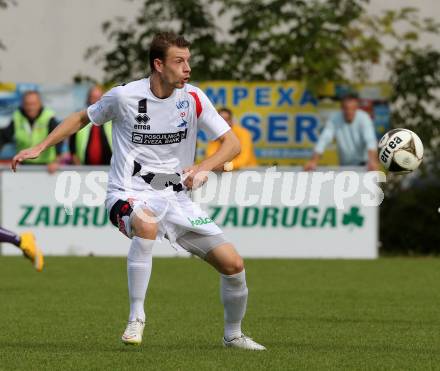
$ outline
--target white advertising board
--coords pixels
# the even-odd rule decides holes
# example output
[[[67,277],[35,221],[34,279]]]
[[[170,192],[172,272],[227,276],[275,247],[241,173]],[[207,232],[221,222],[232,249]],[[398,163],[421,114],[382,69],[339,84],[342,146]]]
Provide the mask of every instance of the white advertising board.
[[[358,258],[371,259],[377,257],[378,223],[378,206],[368,206],[377,194],[367,173],[358,171],[344,172],[325,172],[313,180],[311,175],[319,173],[302,173],[293,169],[273,170],[263,168],[253,171],[240,171],[229,173],[209,180],[204,187],[191,195],[222,229],[244,257],[303,258]],[[111,225],[101,200],[97,196],[97,189],[106,190],[106,176],[101,177],[101,183],[95,181],[95,187],[90,187],[86,179],[91,169],[77,168],[81,181],[80,191],[73,203],[72,215],[67,215],[63,205],[56,200],[55,189],[59,174],[50,175],[43,169],[27,170],[23,166],[16,175],[8,171],[0,172],[1,198],[1,225],[16,232],[33,231],[46,255],[78,255],[123,256],[127,254],[130,241]],[[187,254],[177,252],[165,242],[155,246],[155,256],[174,256]],[[20,251],[3,243],[2,254],[15,254]],[[98,204],[90,207],[90,200]],[[99,168],[92,171],[102,171],[107,169]],[[357,186],[350,189],[349,184]]]

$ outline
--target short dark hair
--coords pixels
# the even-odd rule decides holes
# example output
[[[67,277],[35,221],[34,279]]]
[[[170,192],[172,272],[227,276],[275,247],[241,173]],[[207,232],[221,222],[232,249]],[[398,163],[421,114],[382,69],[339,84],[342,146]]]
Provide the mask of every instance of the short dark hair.
[[[184,36],[176,34],[172,32],[162,32],[156,34],[153,39],[150,45],[149,56],[149,60],[151,71],[152,72],[155,70],[154,65],[154,60],[157,59],[164,61],[166,56],[167,51],[171,46],[175,46],[181,48],[187,48],[190,46],[190,42],[184,38]]]
[[[225,107],[222,107],[218,109],[218,112],[219,114],[223,112],[227,113],[231,118],[233,117],[233,113],[232,112],[229,108]]]

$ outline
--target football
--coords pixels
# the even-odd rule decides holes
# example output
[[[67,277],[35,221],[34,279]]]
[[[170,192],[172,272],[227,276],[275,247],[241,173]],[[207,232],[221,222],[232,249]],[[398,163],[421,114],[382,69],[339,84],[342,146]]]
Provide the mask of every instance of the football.
[[[379,148],[379,159],[383,166],[390,172],[403,174],[408,173],[417,169],[422,161],[424,149],[421,141],[417,134],[407,129],[398,128],[387,132],[381,139],[378,146]]]

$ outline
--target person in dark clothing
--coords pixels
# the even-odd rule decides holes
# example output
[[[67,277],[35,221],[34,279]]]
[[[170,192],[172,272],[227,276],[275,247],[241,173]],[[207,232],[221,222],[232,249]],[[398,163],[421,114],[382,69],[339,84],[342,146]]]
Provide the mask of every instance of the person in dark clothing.
[[[43,106],[40,94],[36,91],[28,91],[23,94],[21,106],[14,112],[10,124],[6,127],[0,130],[0,150],[5,144],[14,143],[18,152],[41,141],[44,138],[58,125],[58,121],[55,116],[55,112],[50,109]],[[48,171],[53,174],[58,168],[58,159],[62,151],[63,144],[61,143],[54,148],[49,149],[43,153],[38,159],[28,160],[24,164],[31,164],[48,165]]]
[[[85,127],[81,130],[73,135],[69,139],[69,146],[72,157],[73,164],[78,165],[109,165],[112,155],[112,132],[111,121],[101,126],[90,124]],[[98,86],[93,86],[89,91],[87,101],[87,107],[97,102],[103,94],[102,89]]]

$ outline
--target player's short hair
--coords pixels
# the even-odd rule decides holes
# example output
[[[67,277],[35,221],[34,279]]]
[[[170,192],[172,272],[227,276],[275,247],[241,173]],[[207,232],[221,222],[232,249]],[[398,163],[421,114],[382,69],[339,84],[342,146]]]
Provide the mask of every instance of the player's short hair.
[[[225,107],[222,107],[218,109],[218,112],[219,114],[223,112],[227,113],[230,117],[231,118],[233,117],[233,113],[232,112],[229,108]]]
[[[149,62],[152,73],[155,70],[154,65],[154,60],[157,59],[164,61],[166,56],[167,51],[171,46],[175,46],[181,48],[187,48],[191,45],[189,41],[185,39],[183,35],[178,35],[172,32],[162,32],[156,34],[153,39],[150,45],[149,56]]]

